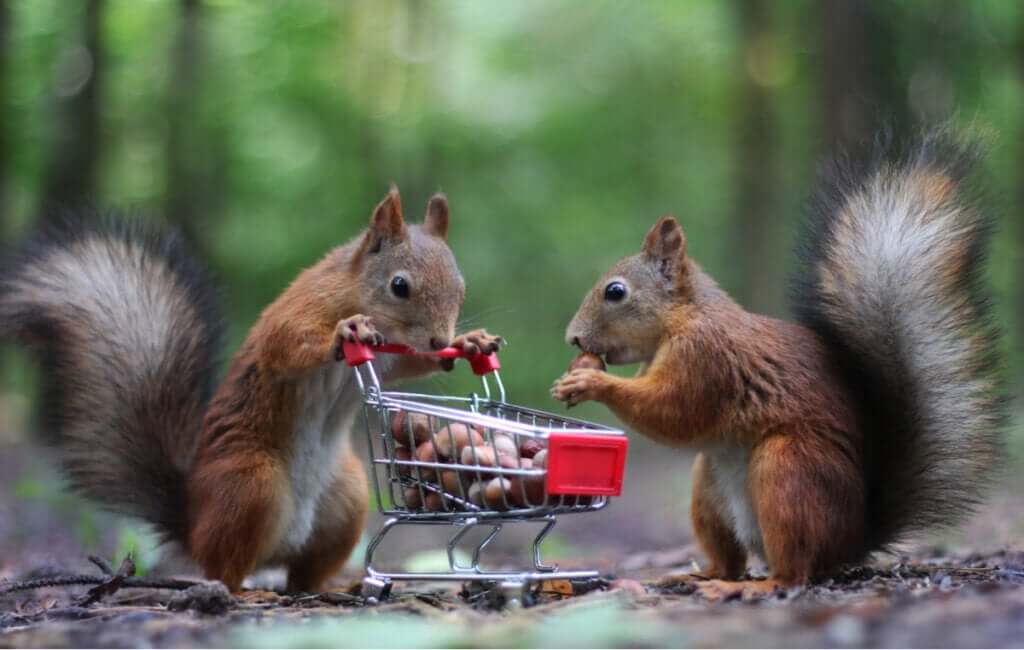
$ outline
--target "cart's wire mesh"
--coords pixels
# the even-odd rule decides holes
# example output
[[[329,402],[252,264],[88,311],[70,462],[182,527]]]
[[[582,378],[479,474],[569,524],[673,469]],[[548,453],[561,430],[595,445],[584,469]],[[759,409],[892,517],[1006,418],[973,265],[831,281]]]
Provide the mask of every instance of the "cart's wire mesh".
[[[596,510],[606,506],[607,497],[547,494],[545,487],[547,438],[553,431],[616,435],[622,432],[596,424],[480,397],[462,398],[411,393],[370,391],[363,405],[372,465],[371,472],[381,513],[409,518],[440,519],[479,517],[517,518]]]

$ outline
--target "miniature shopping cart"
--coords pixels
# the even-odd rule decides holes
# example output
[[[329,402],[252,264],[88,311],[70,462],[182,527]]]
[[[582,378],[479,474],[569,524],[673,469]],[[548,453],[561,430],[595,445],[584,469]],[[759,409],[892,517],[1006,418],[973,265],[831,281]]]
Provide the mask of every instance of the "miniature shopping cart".
[[[421,354],[401,345],[368,346],[345,343],[345,362],[354,367],[363,398],[372,477],[380,512],[389,518],[367,547],[365,563],[367,575],[363,583],[363,596],[380,600],[389,594],[392,580],[444,580],[493,582],[506,591],[525,588],[532,582],[555,579],[596,580],[597,571],[566,571],[542,562],[540,545],[556,523],[556,516],[600,510],[621,491],[628,441],[621,430],[507,403],[496,354],[467,357],[458,349],[448,348],[428,354],[444,359],[466,358],[474,373],[482,379],[483,394],[457,397],[384,390],[374,366],[374,353]],[[447,543],[447,572],[402,572],[377,570],[374,553],[388,534],[402,526],[452,526],[454,531]],[[540,528],[532,543],[532,568],[514,571],[485,569],[480,565],[483,552],[505,527],[529,521]],[[461,557],[456,551],[475,529],[484,535]]]

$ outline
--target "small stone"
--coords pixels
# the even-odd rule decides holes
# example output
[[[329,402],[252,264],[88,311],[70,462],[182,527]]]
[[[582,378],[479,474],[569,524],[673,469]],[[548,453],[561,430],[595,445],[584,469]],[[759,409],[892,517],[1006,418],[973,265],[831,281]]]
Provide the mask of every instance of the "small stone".
[[[215,615],[223,615],[234,606],[235,602],[227,588],[221,582],[210,582],[196,585],[174,595],[169,601],[167,606],[170,611],[194,611],[202,614]]]

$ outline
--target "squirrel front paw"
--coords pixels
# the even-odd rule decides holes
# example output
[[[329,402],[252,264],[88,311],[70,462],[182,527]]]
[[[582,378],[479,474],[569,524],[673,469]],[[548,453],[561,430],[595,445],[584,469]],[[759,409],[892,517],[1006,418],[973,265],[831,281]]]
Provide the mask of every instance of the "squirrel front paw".
[[[373,325],[370,317],[361,314],[357,314],[338,321],[335,332],[335,358],[341,361],[344,357],[343,346],[344,342],[355,343],[362,343],[368,345],[382,345],[385,341],[384,337],[379,333]]]
[[[504,337],[491,335],[483,328],[455,336],[450,346],[458,349],[468,356],[473,356],[479,353],[490,354],[497,352],[501,345],[505,344]],[[443,359],[440,366],[446,371],[450,371],[455,366],[452,359]]]
[[[551,396],[557,400],[565,402],[570,407],[585,401],[600,400],[602,390],[607,384],[608,374],[601,370],[586,368],[581,368],[570,371],[555,381],[551,389]]]
[[[491,335],[484,329],[479,329],[459,335],[452,341],[451,346],[460,350],[465,354],[469,356],[473,356],[479,353],[487,354],[491,354],[498,351],[505,342],[504,337]]]

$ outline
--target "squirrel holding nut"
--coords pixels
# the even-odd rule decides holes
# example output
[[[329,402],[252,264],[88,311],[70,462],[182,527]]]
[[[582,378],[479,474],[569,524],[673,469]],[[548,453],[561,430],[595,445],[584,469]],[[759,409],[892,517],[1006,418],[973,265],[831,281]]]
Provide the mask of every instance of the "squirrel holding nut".
[[[263,565],[285,565],[289,592],[317,591],[345,564],[363,529],[368,503],[366,470],[352,452],[348,433],[361,402],[353,370],[341,362],[343,341],[401,343],[421,351],[456,346],[468,354],[495,352],[502,340],[481,330],[455,337],[456,320],[464,297],[464,282],[448,244],[449,206],[443,194],[431,198],[422,225],[406,224],[396,188],[373,211],[369,228],[304,272],[262,313],[233,359],[225,378],[214,392],[222,327],[218,296],[203,266],[189,254],[179,237],[124,220],[74,217],[41,233],[8,259],[0,284],[0,332],[20,339],[38,354],[43,366],[45,428],[73,488],[108,508],[152,523],[164,540],[183,546],[206,574],[237,593],[245,577]],[[375,364],[385,382],[425,375],[443,367],[430,356],[386,356]]]
[[[685,235],[674,217],[663,217],[649,230],[640,253],[619,261],[588,293],[567,329],[566,341],[613,364],[643,364],[638,376],[624,379],[590,366],[573,369],[554,383],[552,396],[571,405],[590,399],[604,404],[626,425],[662,444],[697,449],[691,511],[693,530],[710,563],[699,575],[670,576],[664,586],[693,581],[707,597],[752,596],[803,583],[891,546],[912,533],[951,525],[975,506],[1003,456],[1004,397],[994,362],[998,336],[988,316],[988,295],[980,283],[990,226],[965,188],[978,148],[941,129],[923,135],[906,148],[881,143],[867,160],[839,159],[829,168],[813,206],[801,253],[802,269],[794,284],[796,323],[745,312],[688,255]],[[772,574],[768,580],[743,581],[750,553],[764,558]]]

